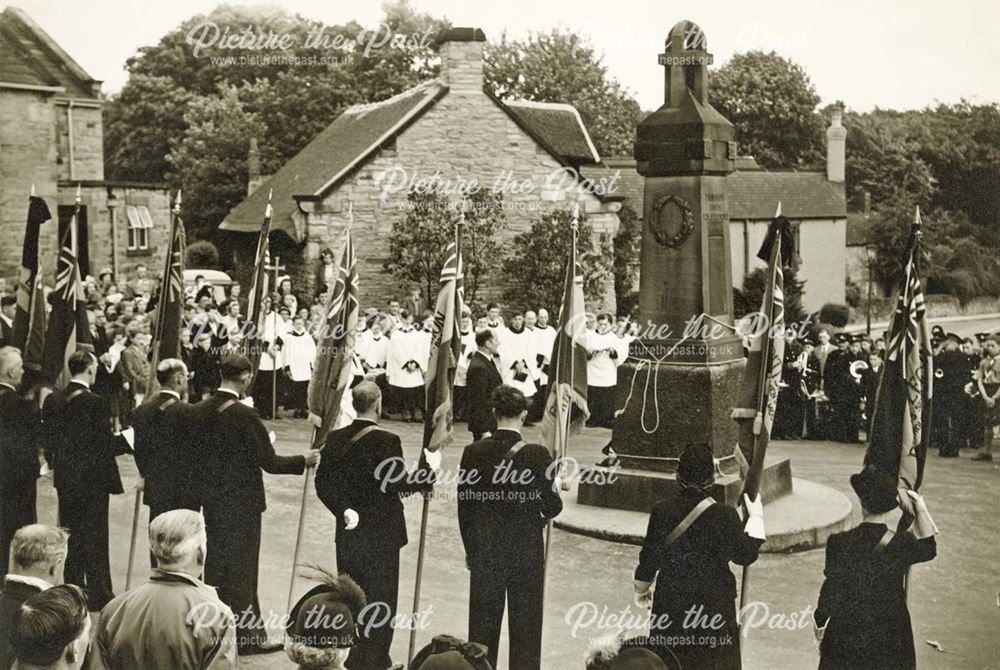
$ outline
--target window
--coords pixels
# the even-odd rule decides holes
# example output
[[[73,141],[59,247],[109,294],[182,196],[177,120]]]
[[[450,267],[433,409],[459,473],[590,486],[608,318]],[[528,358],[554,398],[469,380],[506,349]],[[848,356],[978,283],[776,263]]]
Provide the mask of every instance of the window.
[[[153,227],[152,219],[147,206],[143,205],[138,206],[130,205],[126,207],[128,222],[128,251],[141,251],[149,249],[149,241],[150,231]]]

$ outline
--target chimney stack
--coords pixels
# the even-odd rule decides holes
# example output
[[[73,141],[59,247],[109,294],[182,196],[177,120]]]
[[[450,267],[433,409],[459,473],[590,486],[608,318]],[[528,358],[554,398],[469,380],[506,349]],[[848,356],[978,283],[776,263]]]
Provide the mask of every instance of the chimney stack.
[[[451,28],[443,33],[440,38],[441,78],[448,87],[450,94],[480,94],[483,89],[483,56],[485,40],[485,33],[480,28]]]
[[[832,119],[830,127],[826,130],[827,140],[827,179],[832,182],[843,183],[845,179],[846,141],[847,132],[842,124],[843,108],[835,108],[832,113]]]
[[[256,137],[250,138],[250,146],[248,156],[248,182],[247,195],[250,196],[262,182],[259,153]]]

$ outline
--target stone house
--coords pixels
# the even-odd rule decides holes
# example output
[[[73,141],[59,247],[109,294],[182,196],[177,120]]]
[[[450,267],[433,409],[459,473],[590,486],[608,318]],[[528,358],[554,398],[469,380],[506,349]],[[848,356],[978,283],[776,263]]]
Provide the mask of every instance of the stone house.
[[[484,33],[479,29],[455,28],[442,35],[440,76],[378,103],[351,106],[277,172],[263,180],[254,174],[251,160],[250,195],[227,215],[219,228],[233,233],[237,268],[250,266],[269,192],[273,207],[271,249],[290,273],[298,293],[311,296],[320,251],[328,246],[339,253],[348,223],[348,208],[353,206],[353,234],[359,267],[362,305],[382,305],[390,297],[407,293],[382,267],[388,256],[392,223],[405,218],[409,185],[435,180],[453,201],[461,197],[454,193],[473,182],[482,189],[501,192],[507,225],[500,238],[507,240],[531,227],[547,210],[572,208],[578,203],[596,233],[609,239],[616,233],[622,195],[587,180],[579,174],[584,167],[599,164],[600,158],[577,112],[571,105],[502,101],[484,88],[483,68]],[[615,310],[613,283],[609,280],[598,308]],[[479,298],[498,298],[503,286],[491,278]]]
[[[92,78],[39,26],[20,9],[9,7],[0,12],[0,236],[0,274],[12,288],[20,262],[30,189],[47,201],[54,220],[42,226],[40,241],[40,266],[50,282],[54,276],[60,236],[73,216],[76,191],[80,187],[79,256],[83,274],[96,274],[103,266],[124,273],[140,263],[156,268],[162,263],[169,224],[169,196],[164,185],[105,181],[104,171],[101,81]]]

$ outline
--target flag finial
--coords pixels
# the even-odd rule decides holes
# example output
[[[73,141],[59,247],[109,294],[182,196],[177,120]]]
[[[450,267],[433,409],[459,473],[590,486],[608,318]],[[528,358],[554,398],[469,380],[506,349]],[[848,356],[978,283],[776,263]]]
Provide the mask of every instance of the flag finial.
[[[782,214],[782,204],[780,200],[779,200],[777,204],[776,212],[775,214],[775,218],[779,218]]]
[[[75,195],[75,204],[79,206],[82,202],[82,190],[81,185],[82,184],[78,183]]]
[[[578,202],[574,204],[573,216],[571,226],[573,230],[577,230],[579,226],[579,204]]]
[[[32,181],[30,192],[30,197],[35,197],[36,194],[34,181],[33,183]]]
[[[177,194],[174,204],[173,210],[175,215],[179,215],[181,207],[182,200],[181,191],[179,188]]]

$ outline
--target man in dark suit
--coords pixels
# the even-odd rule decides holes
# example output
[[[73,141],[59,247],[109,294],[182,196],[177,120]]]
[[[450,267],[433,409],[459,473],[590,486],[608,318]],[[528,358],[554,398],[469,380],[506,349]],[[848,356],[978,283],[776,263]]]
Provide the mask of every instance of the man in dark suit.
[[[40,423],[39,413],[35,404],[18,393],[23,373],[22,359],[17,349],[3,346],[0,350],[0,576],[7,574],[9,545],[11,539],[18,528],[36,522],[36,480],[39,474],[38,445],[36,440]]]
[[[253,370],[251,362],[244,355],[227,355],[220,363],[221,382],[218,391],[195,406],[193,429],[189,433],[191,444],[190,453],[197,453],[196,470],[201,473],[200,495],[207,526],[208,545],[205,569],[205,582],[217,588],[220,599],[230,607],[238,620],[237,643],[241,655],[277,651],[281,644],[268,642],[260,618],[260,608],[257,593],[259,552],[261,536],[261,514],[266,510],[266,499],[261,470],[273,474],[302,474],[306,468],[319,462],[319,452],[311,450],[296,456],[277,456],[272,438],[254,410],[241,402],[250,383]]]
[[[329,434],[321,463],[316,474],[316,490],[319,497],[336,518],[336,555],[338,572],[354,579],[368,597],[370,619],[392,619],[396,614],[399,574],[399,550],[408,543],[402,498],[415,493],[431,490],[434,479],[433,471],[440,467],[441,454],[425,451],[421,469],[407,474],[399,436],[378,427],[377,420],[381,411],[381,392],[374,382],[362,382],[352,389],[353,405],[358,416],[353,423]],[[373,621],[358,620],[362,635],[357,647],[353,648],[346,664],[348,668],[362,670],[383,670],[394,667],[389,654],[394,632],[391,624],[373,625]]]
[[[168,358],[158,364],[156,374],[160,388],[157,394],[134,410],[132,423],[135,431],[134,452],[136,464],[143,479],[143,501],[149,508],[149,522],[164,512],[176,509],[200,510],[196,453],[188,453],[194,442],[186,434],[192,426],[194,408],[186,402],[188,379],[187,368],[180,359]],[[157,567],[154,556],[152,566]]]
[[[410,290],[410,295],[404,299],[400,308],[406,311],[413,315],[415,321],[419,320],[427,309],[427,303],[421,295],[421,290],[419,286],[413,286]]]
[[[509,605],[509,667],[521,670],[536,670],[540,667],[543,589],[544,585],[544,529],[547,521],[560,513],[562,504],[551,470],[552,458],[543,446],[523,442],[520,431],[527,415],[528,403],[521,391],[502,384],[493,392],[492,407],[497,426],[495,434],[464,448],[461,461],[458,494],[458,519],[470,575],[469,640],[487,646],[491,666],[495,668],[505,605]]]
[[[469,430],[473,435],[473,440],[478,441],[496,431],[496,421],[492,413],[490,400],[492,392],[503,383],[501,374],[495,360],[499,345],[499,339],[495,331],[484,329],[476,334],[475,339],[477,350],[470,357],[466,376],[467,402],[466,416]]]
[[[9,670],[13,662],[9,641],[14,616],[28,598],[44,590],[63,583],[63,567],[67,552],[68,534],[59,528],[33,523],[17,531],[11,544],[12,565],[10,574],[6,576],[0,596],[0,670]]]
[[[54,473],[54,485],[58,494],[58,509],[60,524],[70,532],[69,550],[65,566],[66,581],[85,590],[91,610],[98,611],[114,597],[109,562],[108,513],[109,495],[124,493],[115,457],[127,451],[127,443],[113,434],[111,412],[108,400],[90,391],[96,377],[98,361],[90,351],[78,350],[70,356],[68,363],[71,380],[65,388],[54,392],[46,398],[42,412],[46,457]]]
[[[13,320],[16,309],[16,297],[4,294],[0,296],[0,346],[7,346],[12,344],[13,326]]]

